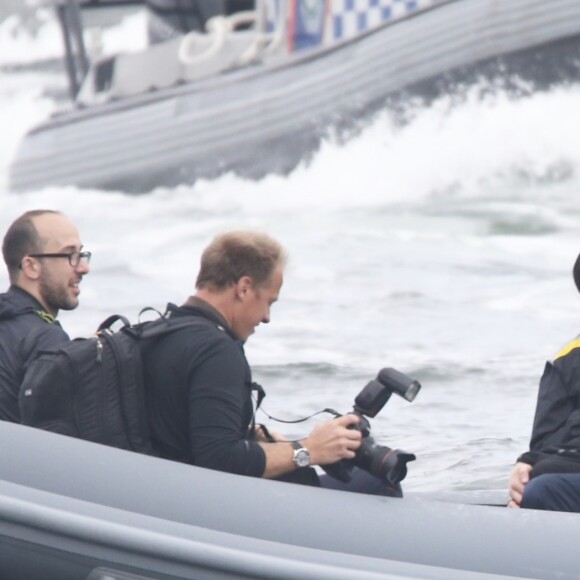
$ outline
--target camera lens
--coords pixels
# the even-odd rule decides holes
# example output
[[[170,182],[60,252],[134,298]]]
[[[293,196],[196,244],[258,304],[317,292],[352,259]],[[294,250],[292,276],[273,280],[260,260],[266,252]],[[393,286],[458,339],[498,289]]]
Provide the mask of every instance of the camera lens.
[[[413,454],[398,450],[394,450],[386,446],[376,445],[371,436],[363,439],[355,457],[354,462],[358,467],[367,471],[384,482],[395,485],[404,479],[407,473],[407,463],[417,458]]]

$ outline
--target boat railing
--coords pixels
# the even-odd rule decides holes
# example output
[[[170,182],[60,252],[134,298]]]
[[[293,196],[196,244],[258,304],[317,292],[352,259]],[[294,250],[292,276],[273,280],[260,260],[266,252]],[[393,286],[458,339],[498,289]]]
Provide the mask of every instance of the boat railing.
[[[84,29],[81,14],[81,7],[98,7],[98,0],[28,0],[29,5],[39,7],[47,7],[55,9],[61,30],[65,52],[64,58],[69,84],[69,90],[70,98],[74,101],[90,68],[90,60],[84,38]],[[143,4],[143,0],[106,0],[106,8],[113,8],[118,7],[125,8],[131,6],[139,6]]]
[[[72,100],[74,100],[89,69],[90,63],[83,37],[83,28],[80,10],[80,0],[33,0],[30,4],[40,7],[50,7],[55,9],[61,29],[65,51],[65,65],[69,82],[69,92]]]

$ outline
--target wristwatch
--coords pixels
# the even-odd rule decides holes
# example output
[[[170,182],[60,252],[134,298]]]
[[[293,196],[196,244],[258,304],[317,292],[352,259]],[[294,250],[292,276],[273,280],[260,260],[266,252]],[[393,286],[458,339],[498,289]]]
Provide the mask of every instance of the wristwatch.
[[[293,441],[292,445],[294,448],[293,456],[293,460],[295,464],[298,468],[302,468],[310,466],[310,452],[297,441]]]

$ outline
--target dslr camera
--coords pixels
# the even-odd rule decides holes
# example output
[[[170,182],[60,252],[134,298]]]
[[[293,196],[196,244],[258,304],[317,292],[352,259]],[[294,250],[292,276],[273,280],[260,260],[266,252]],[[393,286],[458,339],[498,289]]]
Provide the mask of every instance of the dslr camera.
[[[416,459],[416,455],[404,451],[377,444],[370,435],[370,424],[367,417],[373,418],[385,405],[393,392],[410,402],[414,400],[421,387],[419,382],[392,368],[384,368],[379,373],[376,379],[370,381],[356,397],[352,413],[360,417],[360,423],[351,425],[352,429],[360,430],[362,434],[362,441],[353,459],[344,459],[336,463],[322,467],[328,474],[343,482],[351,481],[354,465],[372,474],[385,483],[395,486],[404,479],[407,473],[407,463]]]

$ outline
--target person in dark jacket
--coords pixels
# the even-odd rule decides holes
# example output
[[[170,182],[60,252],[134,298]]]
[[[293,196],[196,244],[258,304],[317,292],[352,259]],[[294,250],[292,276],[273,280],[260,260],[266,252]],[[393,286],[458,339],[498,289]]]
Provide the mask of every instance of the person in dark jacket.
[[[540,383],[531,440],[530,449],[519,457],[510,477],[509,488],[510,498],[509,507],[516,507],[562,511],[580,512],[580,338],[576,338],[563,348],[551,362],[547,362]],[[580,255],[573,268],[574,280],[580,292]]]
[[[264,391],[252,381],[251,370],[244,352],[244,344],[259,324],[270,322],[270,309],[278,298],[282,284],[286,257],[281,245],[266,234],[250,231],[235,231],[216,237],[203,253],[195,293],[180,307],[168,304],[168,314],[173,317],[193,317],[197,323],[165,336],[153,345],[145,358],[145,374],[153,444],[161,457],[194,465],[236,474],[320,485],[318,474],[309,466],[331,464],[343,459],[352,459],[361,442],[361,432],[347,428],[360,420],[354,415],[347,415],[321,423],[303,440],[292,442],[254,423],[254,398],[260,399]],[[379,494],[401,496],[400,487],[392,488],[359,469],[351,484],[328,485],[335,488]]]
[[[9,276],[10,286],[7,292],[0,295],[0,420],[20,422],[18,402],[19,390],[28,364],[39,350],[50,348],[69,340],[68,336],[56,320],[59,310],[72,310],[78,306],[81,280],[89,271],[90,252],[83,251],[77,229],[68,219],[58,212],[47,210],[34,210],[25,213],[12,223],[4,237],[2,249]]]

